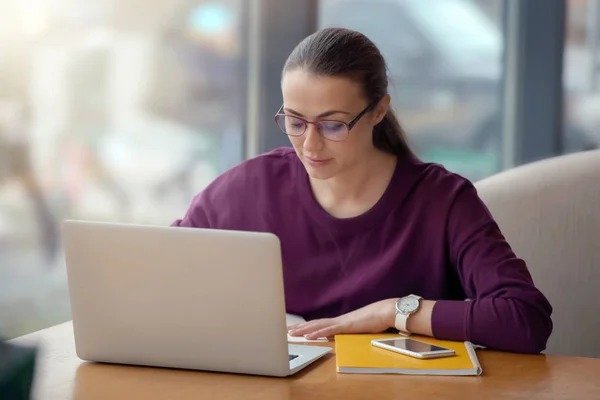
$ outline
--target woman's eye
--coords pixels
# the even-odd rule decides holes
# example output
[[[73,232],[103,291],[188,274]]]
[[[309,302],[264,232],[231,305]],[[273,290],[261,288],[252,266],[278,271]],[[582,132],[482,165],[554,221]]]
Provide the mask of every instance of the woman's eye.
[[[345,124],[339,122],[331,121],[324,121],[326,122],[321,122],[320,125],[321,129],[330,132],[334,132],[339,131],[345,129]]]

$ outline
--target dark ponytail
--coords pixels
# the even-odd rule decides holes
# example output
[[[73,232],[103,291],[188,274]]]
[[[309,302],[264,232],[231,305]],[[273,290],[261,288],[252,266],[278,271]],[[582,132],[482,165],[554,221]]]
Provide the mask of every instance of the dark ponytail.
[[[369,104],[374,104],[380,101],[388,92],[388,83],[386,63],[378,48],[364,35],[358,32],[342,28],[325,28],[309,36],[296,46],[288,58],[283,69],[283,73],[298,68],[303,68],[315,74],[323,76],[345,76],[358,82],[362,87]],[[394,111],[390,108],[381,122],[374,127],[373,134],[373,145],[382,151],[402,157],[415,157],[407,142],[406,135],[395,115]]]
[[[373,143],[375,147],[383,151],[400,156],[406,156],[410,157],[414,156],[407,142],[405,133],[392,109],[388,109],[387,113],[381,122],[374,127],[373,134]]]

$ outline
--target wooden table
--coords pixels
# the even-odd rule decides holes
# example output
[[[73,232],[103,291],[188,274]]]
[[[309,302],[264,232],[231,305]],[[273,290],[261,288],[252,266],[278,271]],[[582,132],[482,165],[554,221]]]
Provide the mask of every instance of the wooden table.
[[[478,377],[450,377],[340,374],[336,373],[335,354],[330,354],[292,377],[274,378],[168,369],[85,363],[76,357],[71,323],[66,323],[12,340],[16,344],[39,343],[41,347],[35,378],[34,399],[52,400],[69,399],[83,400],[98,399],[162,399],[337,399],[424,399],[428,398],[465,399],[600,399],[600,359],[537,355],[533,356],[512,354],[485,350],[477,351],[485,375]]]

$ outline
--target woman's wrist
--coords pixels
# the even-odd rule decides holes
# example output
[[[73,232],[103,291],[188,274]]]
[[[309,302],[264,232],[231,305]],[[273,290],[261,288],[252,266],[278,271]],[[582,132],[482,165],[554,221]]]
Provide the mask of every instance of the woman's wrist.
[[[407,328],[411,333],[429,336],[433,336],[431,320],[433,308],[435,304],[435,301],[427,300],[422,300],[419,309],[414,313],[410,315],[407,321]]]
[[[396,303],[399,298],[392,298],[382,302],[382,316],[384,325],[388,328],[395,328],[396,310]]]
[[[407,328],[411,333],[432,336],[431,317],[433,308],[435,304],[435,301],[427,300],[422,300],[419,309],[408,317],[407,324]],[[384,325],[389,328],[395,328],[396,314],[396,303],[399,298],[393,298],[382,301],[382,316]]]

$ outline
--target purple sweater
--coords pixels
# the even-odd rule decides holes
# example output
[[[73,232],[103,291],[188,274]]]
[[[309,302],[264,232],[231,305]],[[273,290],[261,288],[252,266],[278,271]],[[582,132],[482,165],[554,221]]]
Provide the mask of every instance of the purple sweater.
[[[387,189],[377,204],[363,215],[346,219],[335,218],[322,209],[313,196],[305,169],[291,148],[280,148],[244,162],[221,175],[196,196],[184,218],[173,222],[174,226],[270,232],[279,236],[282,247],[283,268],[287,312],[313,319],[337,316],[380,300],[414,294],[437,301],[433,309],[432,326],[434,336],[441,339],[473,342],[490,348],[527,353],[542,352],[552,330],[551,305],[533,283],[524,261],[516,257],[470,182],[438,165],[412,160],[400,160]]]

